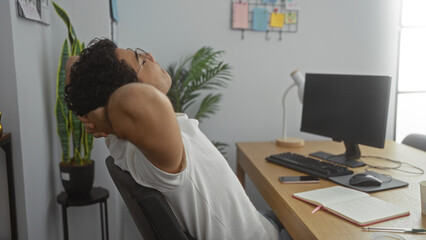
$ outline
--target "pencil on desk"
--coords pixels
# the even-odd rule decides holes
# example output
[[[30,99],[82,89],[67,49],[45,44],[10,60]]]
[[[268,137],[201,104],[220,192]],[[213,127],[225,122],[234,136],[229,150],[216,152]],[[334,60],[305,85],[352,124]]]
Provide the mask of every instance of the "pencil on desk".
[[[365,231],[371,231],[388,232],[398,232],[413,233],[417,233],[426,232],[426,229],[422,229],[404,228],[400,228],[382,227],[363,227],[362,230]]]
[[[317,212],[318,211],[322,208],[322,205],[319,205],[311,212],[312,214]]]

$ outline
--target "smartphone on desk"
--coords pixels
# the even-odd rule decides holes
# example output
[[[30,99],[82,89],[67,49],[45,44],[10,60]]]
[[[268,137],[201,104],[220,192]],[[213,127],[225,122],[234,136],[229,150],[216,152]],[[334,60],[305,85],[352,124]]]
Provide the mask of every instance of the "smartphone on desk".
[[[319,183],[319,178],[318,178],[314,176],[280,176],[278,180],[282,183]]]

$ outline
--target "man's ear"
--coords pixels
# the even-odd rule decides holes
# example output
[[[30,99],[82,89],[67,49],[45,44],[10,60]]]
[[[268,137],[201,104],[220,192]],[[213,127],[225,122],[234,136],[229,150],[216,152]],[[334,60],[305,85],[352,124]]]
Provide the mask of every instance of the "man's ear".
[[[70,56],[67,61],[65,69],[66,78],[65,81],[66,85],[68,85],[70,81],[70,71],[72,66],[79,58],[79,56]]]

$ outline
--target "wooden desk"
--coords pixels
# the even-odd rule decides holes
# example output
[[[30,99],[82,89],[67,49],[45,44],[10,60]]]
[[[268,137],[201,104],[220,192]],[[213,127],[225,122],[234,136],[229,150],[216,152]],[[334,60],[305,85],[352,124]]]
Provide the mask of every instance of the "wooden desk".
[[[311,214],[314,206],[293,198],[292,194],[336,185],[335,183],[321,179],[320,184],[280,184],[277,177],[285,175],[307,175],[300,172],[283,167],[266,161],[265,157],[274,154],[289,151],[307,156],[310,152],[323,151],[335,154],[344,153],[344,144],[330,141],[308,141],[303,148],[285,148],[277,146],[274,142],[245,142],[237,143],[237,175],[244,187],[244,175],[247,174],[266,201],[295,240],[316,239],[338,240],[347,239],[356,240],[369,239],[374,232],[364,232],[357,226],[325,211],[321,211]],[[370,194],[370,195],[403,207],[410,211],[410,216],[372,225],[376,226],[426,228],[426,215],[421,214],[419,181],[426,180],[426,174],[422,175],[410,174],[392,170],[383,170],[371,169],[379,173],[388,174],[397,179],[409,182],[409,186]],[[361,155],[373,155],[385,157],[409,163],[426,170],[426,152],[421,151],[392,141],[386,141],[384,150],[360,145]],[[363,159],[364,162],[377,165],[392,166],[389,162],[376,159]],[[426,239],[426,235],[396,233],[406,239]],[[356,173],[365,171],[363,167],[351,169]],[[404,166],[405,170],[417,171]]]

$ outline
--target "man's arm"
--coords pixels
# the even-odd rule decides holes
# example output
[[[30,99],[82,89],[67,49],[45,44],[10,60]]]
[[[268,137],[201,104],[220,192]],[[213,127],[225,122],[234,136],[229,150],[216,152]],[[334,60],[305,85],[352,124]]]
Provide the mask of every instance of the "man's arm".
[[[112,127],[106,116],[105,107],[98,107],[98,108],[84,115],[78,117],[81,122],[83,122],[86,133],[93,134],[93,136],[97,138],[101,137],[105,137],[109,134],[114,134]]]
[[[105,137],[109,134],[113,134],[111,128],[110,124],[106,120],[104,107],[100,107],[92,111],[87,114],[78,117],[81,122],[83,122],[86,132],[90,134],[97,138],[101,137]],[[75,62],[79,59],[79,56],[70,56],[67,61],[65,68],[65,76],[66,74],[65,83],[68,85],[70,82],[70,74],[71,68]]]
[[[161,170],[171,173],[176,173],[180,172],[184,161],[184,150],[181,136],[179,126],[170,101],[166,96],[154,87],[150,85],[141,83],[133,83],[124,85],[115,91],[110,97],[106,108],[108,120],[111,124],[114,133],[120,138],[126,139],[134,144],[148,159],[152,163]]]

